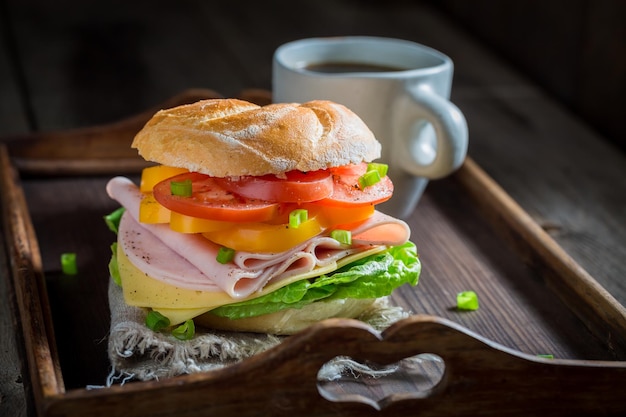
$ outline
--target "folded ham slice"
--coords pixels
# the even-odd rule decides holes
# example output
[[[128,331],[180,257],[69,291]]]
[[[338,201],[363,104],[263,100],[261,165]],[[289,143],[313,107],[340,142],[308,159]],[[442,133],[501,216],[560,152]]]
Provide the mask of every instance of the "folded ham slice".
[[[128,258],[136,267],[154,278],[178,287],[203,291],[224,291],[235,299],[245,298],[264,288],[267,284],[328,265],[352,254],[367,250],[379,245],[393,246],[405,243],[410,238],[410,229],[404,222],[377,211],[367,220],[352,230],[353,246],[348,248],[323,233],[287,251],[278,253],[254,253],[238,251],[232,263],[222,264],[216,261],[219,246],[198,234],[186,234],[172,231],[167,224],[143,224],[138,221],[140,203],[143,195],[130,179],[116,176],[107,183],[107,194],[127,209],[121,220],[118,235],[118,241]]]

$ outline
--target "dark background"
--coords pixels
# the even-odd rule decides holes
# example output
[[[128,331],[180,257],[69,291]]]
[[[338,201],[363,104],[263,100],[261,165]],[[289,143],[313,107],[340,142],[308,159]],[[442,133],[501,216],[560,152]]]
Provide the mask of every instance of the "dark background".
[[[626,149],[626,2],[619,0],[533,0],[511,1],[483,0],[442,0],[431,2],[439,5],[443,12],[450,15],[454,20],[534,81],[613,142]]]
[[[425,28],[422,16],[425,10],[457,25],[460,36],[474,37],[582,118],[605,138],[622,149],[626,149],[626,2],[619,0],[549,0],[499,1],[495,0],[389,1],[324,0],[312,2],[279,1],[74,1],[0,0],[1,50],[0,60],[7,60],[0,67],[2,125],[0,133],[12,133],[40,129],[58,129],[110,121],[147,108],[188,87],[208,87],[230,96],[247,87],[270,88],[270,65],[272,51],[281,43],[301,37],[358,34],[393,36],[429,44],[448,53],[446,39],[428,38],[432,28]],[[451,56],[458,65],[480,66],[479,58],[472,62],[472,56]],[[428,24],[439,25],[436,19]]]

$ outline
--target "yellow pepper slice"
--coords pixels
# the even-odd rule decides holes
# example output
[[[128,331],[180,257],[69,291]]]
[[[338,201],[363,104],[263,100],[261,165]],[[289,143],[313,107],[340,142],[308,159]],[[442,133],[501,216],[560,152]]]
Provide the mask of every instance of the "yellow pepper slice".
[[[176,212],[172,211],[169,220],[171,229],[181,233],[198,233],[211,232],[236,227],[240,224],[237,223],[212,220],[189,216]]]
[[[176,175],[188,172],[188,169],[167,166],[163,165],[158,165],[149,167],[143,169],[140,184],[140,191],[145,193],[152,192],[153,187],[158,183],[166,179]]]
[[[144,168],[141,175],[140,189],[145,195],[140,204],[139,217],[140,222],[149,224],[166,223],[170,222],[170,210],[164,207],[156,201],[152,194],[152,190],[155,185],[163,180],[187,171],[186,169],[160,165]]]
[[[157,202],[152,193],[146,193],[140,203],[139,212],[139,221],[142,223],[152,224],[161,223],[169,223],[171,211]]]
[[[218,244],[235,250],[255,252],[282,252],[300,244],[320,233],[324,230],[317,218],[313,217],[301,223],[298,228],[293,228],[286,224],[277,225],[264,223],[248,223],[238,224],[233,228],[211,232],[203,233],[204,237]]]

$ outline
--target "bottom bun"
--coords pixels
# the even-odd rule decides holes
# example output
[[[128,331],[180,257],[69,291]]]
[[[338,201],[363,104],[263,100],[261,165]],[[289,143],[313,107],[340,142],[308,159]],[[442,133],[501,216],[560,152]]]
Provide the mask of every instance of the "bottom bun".
[[[377,299],[340,299],[329,301],[321,301],[310,304],[300,309],[288,309],[260,316],[238,319],[231,319],[217,316],[209,312],[195,318],[194,321],[197,325],[218,330],[238,331],[262,333],[280,335],[289,335],[294,334],[315,323],[328,318],[357,318],[373,306]]]

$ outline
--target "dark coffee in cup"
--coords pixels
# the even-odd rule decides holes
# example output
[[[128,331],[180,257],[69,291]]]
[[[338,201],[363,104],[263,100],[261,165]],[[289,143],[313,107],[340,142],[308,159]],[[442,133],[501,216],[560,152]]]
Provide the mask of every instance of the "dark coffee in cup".
[[[303,68],[309,71],[329,74],[336,73],[370,73],[391,72],[404,71],[406,68],[375,64],[352,62],[325,62],[310,64]]]

